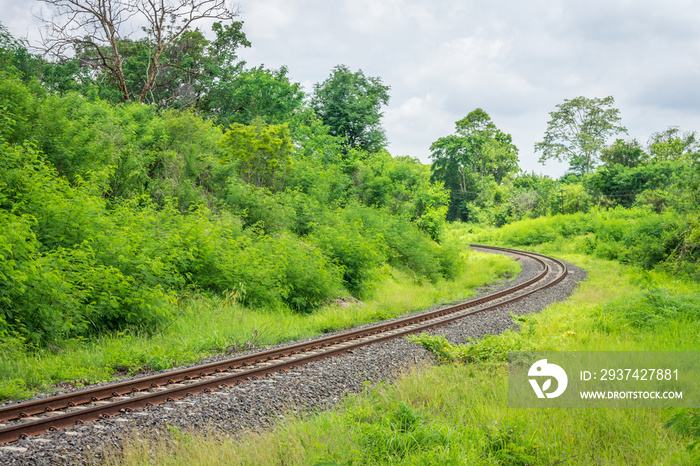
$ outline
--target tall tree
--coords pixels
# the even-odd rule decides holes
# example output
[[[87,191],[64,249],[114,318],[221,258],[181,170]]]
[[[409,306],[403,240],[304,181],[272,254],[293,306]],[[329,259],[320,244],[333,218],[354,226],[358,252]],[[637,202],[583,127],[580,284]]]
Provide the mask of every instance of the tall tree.
[[[194,23],[204,19],[233,20],[239,12],[228,7],[225,0],[40,0],[50,6],[54,16],[48,18],[42,18],[47,26],[43,38],[45,51],[62,61],[69,60],[71,56],[78,55],[82,63],[92,68],[94,74],[103,74],[117,88],[122,100],[137,100],[142,103],[156,87],[159,76],[164,70],[169,52],[174,46],[186,43]],[[127,55],[139,62],[139,89],[134,91],[125,70]],[[147,36],[134,41],[131,37],[134,24],[141,22],[147,25],[143,30]],[[177,63],[166,63],[171,67],[177,67]]]
[[[550,113],[551,119],[548,124],[543,141],[535,143],[535,151],[543,152],[538,162],[543,163],[549,159],[568,160],[571,171],[583,175],[591,172],[606,144],[608,138],[619,133],[627,133],[627,129],[619,124],[621,120],[619,109],[612,107],[615,99],[611,96],[603,98],[588,98],[582,96],[572,99],[565,99],[564,103],[556,106],[557,110]]]
[[[442,181],[452,194],[447,217],[451,220],[458,219],[469,220],[465,208],[467,203],[475,200],[485,189],[485,179],[491,179],[499,185],[507,174],[518,170],[518,149],[512,142],[512,136],[499,130],[484,110],[478,108],[456,123],[455,134],[440,138],[431,145],[432,171],[432,180]]]
[[[379,77],[366,77],[361,70],[353,73],[345,65],[338,65],[332,71],[330,77],[323,82],[314,85],[314,93],[311,100],[311,106],[325,124],[329,126],[331,135],[345,138],[345,150],[356,149],[365,150],[369,152],[376,152],[386,146],[386,137],[380,121],[382,116],[381,107],[389,102],[389,87],[383,84]]]

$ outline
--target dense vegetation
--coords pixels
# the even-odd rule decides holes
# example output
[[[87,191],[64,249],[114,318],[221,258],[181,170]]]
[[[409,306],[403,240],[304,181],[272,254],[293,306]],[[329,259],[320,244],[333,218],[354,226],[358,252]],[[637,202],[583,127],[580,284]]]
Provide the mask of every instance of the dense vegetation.
[[[225,126],[193,107],[180,110],[133,102],[112,103],[97,96],[104,93],[97,81],[84,89],[54,91],[46,82],[56,64],[45,63],[37,76],[19,69],[33,59],[22,45],[3,32],[0,90],[0,255],[0,332],[6,345],[12,341],[41,346],[123,330],[153,331],[169,321],[176,300],[194,292],[220,296],[235,295],[239,302],[254,308],[288,309],[307,314],[332,299],[344,296],[369,297],[377,282],[378,272],[386,263],[428,283],[456,276],[459,251],[439,243],[448,193],[438,183],[431,182],[429,168],[409,157],[393,157],[379,146],[371,152],[347,143],[350,137],[337,135],[302,102],[298,85],[289,82],[284,71],[244,70],[236,78],[236,96],[279,88],[278,97],[293,96],[285,105],[264,104],[254,113],[243,103],[234,115],[220,114]],[[364,77],[360,71],[352,81],[332,84],[361,90]],[[350,73],[339,66],[332,75]]]
[[[616,125],[620,119],[618,110],[611,108],[613,98],[591,99],[580,97],[563,103],[553,115],[544,141],[535,146],[544,152],[542,163],[551,157],[570,161],[570,171],[557,180],[533,173],[518,173],[516,167],[517,151],[509,136],[498,129],[483,110],[477,109],[458,122],[455,135],[441,138],[432,145],[432,179],[443,181],[451,193],[447,219],[467,222],[475,228],[505,227],[498,234],[505,243],[518,246],[538,244],[560,238],[565,240],[577,235],[588,234],[582,247],[602,257],[640,265],[648,269],[658,265],[698,278],[700,274],[700,151],[695,132],[681,132],[676,126],[652,135],[645,150],[638,141],[617,139],[612,145],[605,145],[603,135],[627,130]],[[588,128],[593,134],[565,134],[569,127]],[[584,121],[569,125],[572,114]]]

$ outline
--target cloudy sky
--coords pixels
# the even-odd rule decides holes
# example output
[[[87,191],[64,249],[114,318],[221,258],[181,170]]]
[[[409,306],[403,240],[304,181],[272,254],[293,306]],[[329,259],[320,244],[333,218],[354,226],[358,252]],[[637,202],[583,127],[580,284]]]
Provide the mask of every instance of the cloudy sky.
[[[438,138],[453,133],[455,122],[479,106],[485,110],[501,130],[512,134],[524,170],[560,176],[567,166],[550,162],[542,166],[532,146],[542,138],[551,112],[559,102],[579,96],[594,97],[613,96],[630,135],[646,145],[649,135],[673,125],[685,130],[700,130],[700,3],[692,0],[518,0],[467,1],[458,0],[240,0],[239,4],[245,32],[253,46],[240,54],[251,66],[288,67],[290,78],[303,84],[307,91],[328,77],[332,68],[340,63],[380,79],[391,88],[389,105],[384,111],[384,123],[393,155],[411,155],[429,163],[429,145]],[[1,21],[17,36],[35,38],[36,25],[29,12],[33,0],[0,0]]]

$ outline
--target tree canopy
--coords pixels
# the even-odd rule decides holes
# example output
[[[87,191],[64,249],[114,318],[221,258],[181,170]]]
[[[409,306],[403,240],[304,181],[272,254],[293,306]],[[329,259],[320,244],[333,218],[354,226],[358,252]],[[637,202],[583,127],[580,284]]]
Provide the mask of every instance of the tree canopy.
[[[663,131],[652,134],[649,140],[649,151],[651,159],[660,161],[665,160],[674,160],[690,162],[698,160],[700,149],[700,143],[697,139],[697,135],[695,131],[682,132],[677,126],[672,126]]]
[[[451,201],[448,218],[453,219],[469,219],[467,204],[485,192],[487,179],[499,185],[507,174],[518,170],[518,148],[513,144],[511,135],[499,130],[484,110],[477,108],[462,119],[456,122],[455,134],[440,138],[431,145],[432,171],[432,178],[443,182],[451,192]]]
[[[256,118],[260,118],[269,124],[280,124],[289,120],[295,111],[301,108],[305,96],[298,83],[291,82],[287,74],[287,68],[283,67],[278,70],[267,70],[261,66],[240,72],[230,79],[221,79],[215,83],[204,98],[201,107],[209,114],[215,117],[220,124],[227,125],[232,123],[251,124]]]
[[[542,152],[540,164],[550,159],[569,162],[570,171],[584,175],[591,172],[597,161],[600,153],[604,148],[608,138],[622,132],[626,133],[627,129],[619,124],[621,120],[619,109],[612,107],[615,99],[611,96],[603,98],[588,98],[581,96],[573,99],[565,99],[564,103],[556,105],[557,110],[550,113],[551,119],[548,124],[543,140],[535,144],[535,152]]]
[[[383,84],[380,78],[365,76],[362,70],[351,72],[349,68],[343,65],[338,65],[331,72],[331,76],[322,83],[317,83],[314,87],[314,93],[311,100],[311,106],[319,116],[325,125],[329,126],[331,135],[345,137],[344,146],[346,150],[359,149],[371,152],[376,152],[385,146],[387,141],[385,133],[381,125],[381,107],[389,102],[389,87]]]
[[[183,106],[196,101],[203,89],[209,87],[233,65],[236,48],[250,45],[241,29],[242,23],[233,21],[238,14],[237,10],[228,7],[226,0],[44,0],[53,16],[43,18],[45,54],[52,57],[64,67],[58,75],[72,74],[78,86],[88,83],[99,84],[102,96],[117,101],[134,100],[166,106]],[[210,43],[193,25],[203,20],[221,20],[226,24],[215,23],[216,40]],[[139,37],[133,32],[137,23],[145,24]]]
[[[619,164],[628,167],[634,167],[645,159],[646,155],[643,150],[639,142],[635,139],[628,141],[617,139],[614,143],[608,147],[604,148],[601,154],[601,160],[607,165]]]

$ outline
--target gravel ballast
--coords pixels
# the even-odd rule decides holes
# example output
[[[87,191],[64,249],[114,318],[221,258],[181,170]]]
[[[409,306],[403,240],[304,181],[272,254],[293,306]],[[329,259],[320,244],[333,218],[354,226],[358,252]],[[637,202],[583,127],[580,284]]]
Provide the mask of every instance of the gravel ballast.
[[[417,364],[426,364],[432,361],[431,355],[419,345],[408,342],[404,337],[356,349],[351,354],[312,363],[296,369],[207,394],[196,395],[179,401],[142,409],[106,420],[96,421],[0,446],[0,464],[77,464],[99,460],[100,452],[109,447],[119,448],[124,438],[136,435],[154,436],[159,432],[174,428],[185,430],[204,431],[212,428],[225,435],[234,435],[247,431],[268,427],[288,413],[307,413],[332,407],[345,395],[362,391],[369,383],[373,385],[383,380],[390,381],[400,373]],[[585,271],[568,263],[569,275],[559,284],[492,311],[472,315],[430,332],[434,334],[442,334],[453,343],[464,343],[470,338],[479,338],[515,327],[510,314],[521,315],[540,311],[552,303],[566,299],[585,276]],[[497,284],[481,291],[479,297],[522,282],[537,275],[542,270],[532,259],[520,259],[521,273],[513,280]]]

